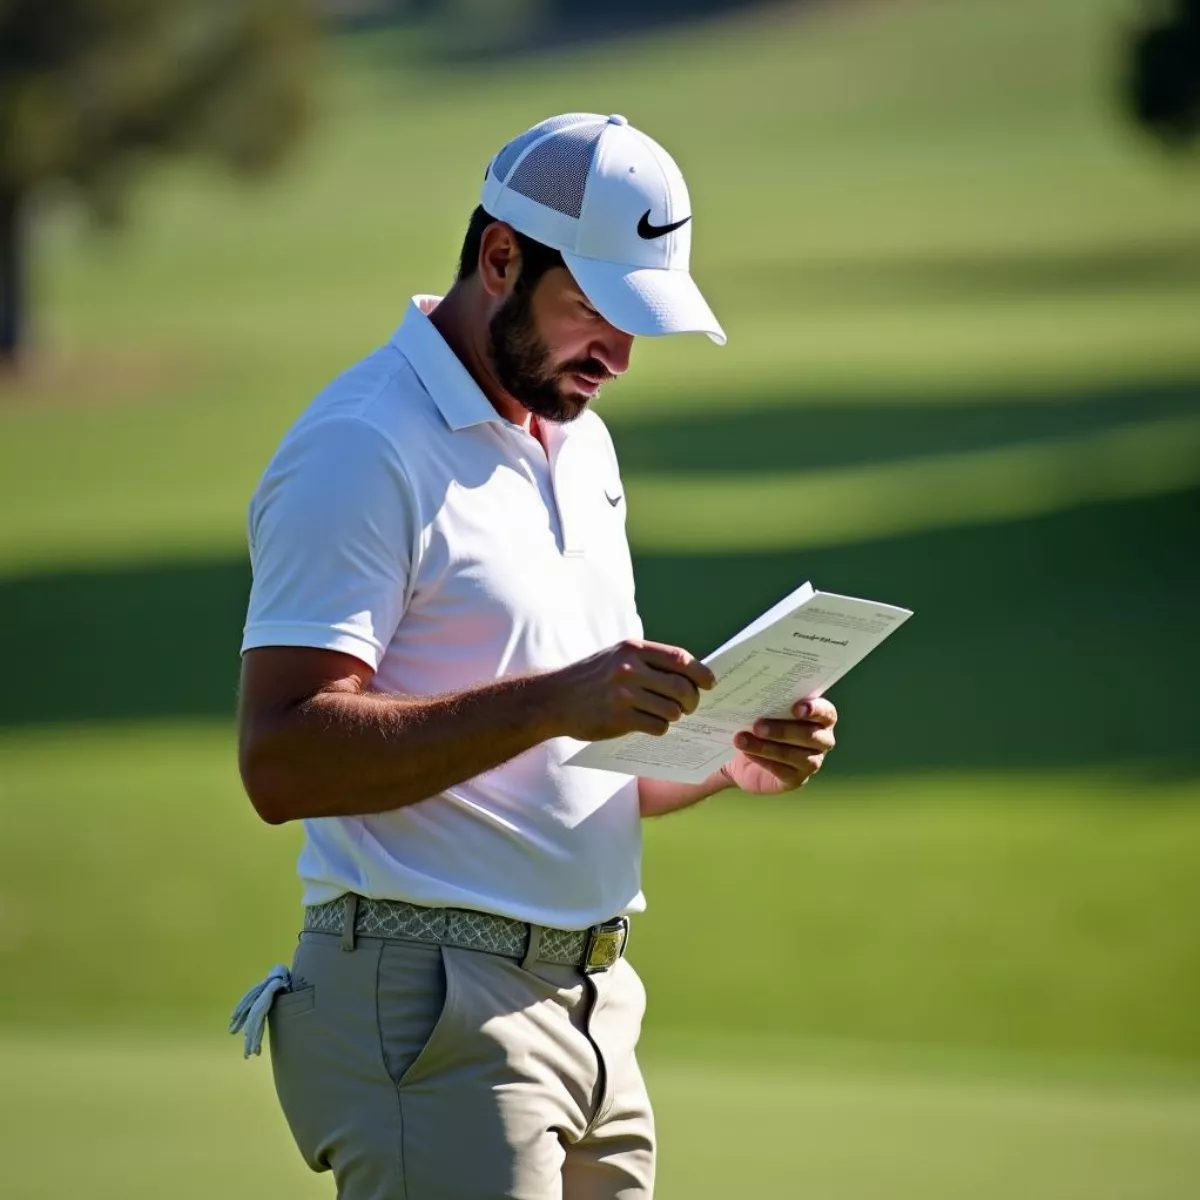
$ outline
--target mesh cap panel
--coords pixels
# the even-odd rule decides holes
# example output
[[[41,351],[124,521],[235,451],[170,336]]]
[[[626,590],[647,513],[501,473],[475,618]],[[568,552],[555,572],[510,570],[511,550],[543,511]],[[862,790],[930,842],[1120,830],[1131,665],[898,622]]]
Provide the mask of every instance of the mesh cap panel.
[[[575,218],[580,217],[588,176],[598,144],[606,126],[602,121],[572,126],[543,139],[524,158],[517,167],[507,185],[511,190],[560,213]]]
[[[598,119],[595,114],[583,113],[568,113],[550,118],[532,127],[506,145],[497,155],[493,165],[493,174],[502,181],[506,179],[515,162],[527,148],[540,138],[554,131],[584,122],[594,122]]]

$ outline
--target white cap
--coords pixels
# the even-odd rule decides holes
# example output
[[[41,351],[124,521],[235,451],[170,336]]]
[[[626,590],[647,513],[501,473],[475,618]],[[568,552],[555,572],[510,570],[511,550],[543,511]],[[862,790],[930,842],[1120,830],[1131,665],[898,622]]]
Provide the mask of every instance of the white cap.
[[[485,175],[480,204],[492,216],[538,242],[558,250],[587,298],[612,325],[632,335],[652,335],[703,331],[717,344],[725,344],[726,336],[689,272],[692,213],[687,187],[677,165],[661,146],[617,115],[571,113],[545,119],[507,144],[491,161]]]

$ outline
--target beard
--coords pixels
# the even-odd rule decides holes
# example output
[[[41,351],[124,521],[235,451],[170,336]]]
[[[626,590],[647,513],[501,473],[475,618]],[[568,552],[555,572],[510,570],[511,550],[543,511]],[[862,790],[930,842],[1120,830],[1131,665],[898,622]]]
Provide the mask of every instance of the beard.
[[[489,325],[489,349],[498,381],[507,393],[540,419],[561,424],[573,421],[587,409],[589,397],[564,391],[565,380],[573,372],[605,378],[610,374],[603,364],[592,358],[572,361],[556,367],[552,365],[550,351],[536,330],[532,312],[532,290],[519,284],[495,313]]]

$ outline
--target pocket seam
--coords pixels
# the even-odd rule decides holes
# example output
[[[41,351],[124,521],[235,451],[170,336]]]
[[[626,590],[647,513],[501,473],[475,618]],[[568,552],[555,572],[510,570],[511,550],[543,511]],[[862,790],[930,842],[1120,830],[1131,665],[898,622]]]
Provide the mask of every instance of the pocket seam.
[[[316,988],[314,984],[309,984],[293,991],[281,992],[276,996],[269,1011],[269,1016],[278,1016],[299,1015],[313,1010],[315,1003]]]
[[[376,981],[376,1018],[381,1054],[385,1071],[398,1090],[412,1081],[418,1067],[429,1057],[431,1049],[441,1040],[457,1006],[458,990],[444,945],[438,946],[445,991],[441,1008],[423,1044],[411,1061],[398,1075],[393,1072],[384,1044],[383,1016],[380,1010],[378,972],[382,965],[383,955],[379,956]]]

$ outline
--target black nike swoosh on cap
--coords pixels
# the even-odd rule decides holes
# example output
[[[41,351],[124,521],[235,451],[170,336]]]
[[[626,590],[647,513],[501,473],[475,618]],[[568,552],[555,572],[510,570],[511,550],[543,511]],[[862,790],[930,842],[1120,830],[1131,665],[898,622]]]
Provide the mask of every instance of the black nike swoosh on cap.
[[[678,221],[664,225],[653,225],[648,221],[652,210],[647,209],[639,221],[637,231],[640,237],[648,240],[663,236],[681,227],[691,220],[690,215]]]

